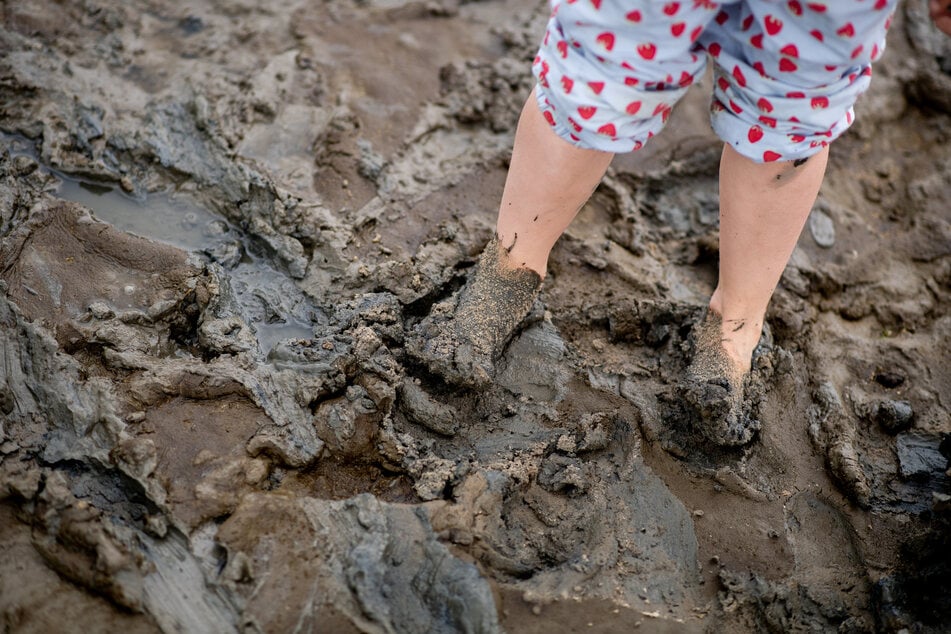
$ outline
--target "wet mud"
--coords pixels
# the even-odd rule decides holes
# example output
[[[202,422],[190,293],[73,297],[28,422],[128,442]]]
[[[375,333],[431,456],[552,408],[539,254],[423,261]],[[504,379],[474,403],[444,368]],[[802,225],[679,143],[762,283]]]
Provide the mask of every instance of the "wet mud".
[[[886,52],[852,130],[835,144],[819,200],[772,302],[752,375],[761,377],[755,427],[744,445],[710,444],[676,394],[717,272],[717,141],[708,128],[702,84],[679,105],[667,130],[642,152],[620,158],[557,246],[531,317],[494,362],[489,381],[446,381],[413,351],[428,322],[460,294],[491,237],[518,111],[531,88],[529,65],[546,16],[543,4],[524,0],[193,3],[0,1],[0,621],[3,631],[332,632],[750,631],[940,632],[948,623],[951,424],[951,139],[949,49],[914,2],[899,9]]]

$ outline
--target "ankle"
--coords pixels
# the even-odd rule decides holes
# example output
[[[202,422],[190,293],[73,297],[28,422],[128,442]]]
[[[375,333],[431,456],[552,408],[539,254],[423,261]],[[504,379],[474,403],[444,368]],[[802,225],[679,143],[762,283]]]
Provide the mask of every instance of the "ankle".
[[[739,375],[746,374],[751,369],[752,356],[762,334],[763,320],[763,315],[751,314],[756,311],[746,311],[738,313],[731,311],[724,314],[723,306],[718,294],[714,293],[709,305],[709,310],[716,314],[719,319],[721,334],[720,342],[731,364]]]
[[[551,249],[544,244],[542,240],[530,240],[526,237],[519,237],[517,233],[515,236],[509,238],[504,236],[497,235],[499,246],[499,258],[500,266],[509,270],[529,269],[535,272],[543,280],[547,275],[547,264]]]

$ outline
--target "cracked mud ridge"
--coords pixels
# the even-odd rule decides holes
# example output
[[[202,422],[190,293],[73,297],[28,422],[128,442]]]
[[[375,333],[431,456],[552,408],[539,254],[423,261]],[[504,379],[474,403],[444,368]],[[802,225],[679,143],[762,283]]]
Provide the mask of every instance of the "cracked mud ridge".
[[[709,129],[704,86],[691,92],[649,149],[619,159],[553,253],[548,275],[524,325],[480,384],[444,380],[420,354],[429,322],[445,319],[491,236],[518,112],[531,87],[530,64],[547,8],[535,0],[129,1],[0,0],[0,629],[4,632],[582,632],[945,631],[951,615],[951,313],[951,39],[938,36],[919,1],[900,6],[887,51],[851,131],[835,144],[819,200],[775,295],[755,363],[758,426],[745,426],[746,445],[718,448],[706,440],[676,387],[689,363],[692,334],[715,282],[718,244],[716,174],[720,145]]]

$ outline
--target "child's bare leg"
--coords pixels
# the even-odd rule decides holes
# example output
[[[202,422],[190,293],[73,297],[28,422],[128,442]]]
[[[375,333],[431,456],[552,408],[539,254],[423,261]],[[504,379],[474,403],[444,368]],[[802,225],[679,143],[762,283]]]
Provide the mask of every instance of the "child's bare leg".
[[[433,310],[408,339],[407,352],[451,384],[482,388],[491,382],[496,361],[531,309],[547,269],[547,259],[554,244],[598,184],[613,156],[608,153],[576,148],[556,135],[541,113],[533,93],[523,109],[516,134],[513,154],[501,203],[497,229],[498,239],[490,242],[454,304]]]
[[[522,111],[517,129],[511,162],[500,206],[497,229],[500,242],[508,251],[512,265],[531,268],[544,278],[551,249],[597,186],[614,156],[610,153],[578,148],[557,136],[538,108],[533,91]]]
[[[699,413],[701,429],[709,440],[722,445],[737,445],[749,442],[759,425],[752,412],[745,376],[750,369],[752,353],[760,337],[766,308],[815,200],[827,163],[828,151],[824,150],[804,161],[758,164],[742,156],[727,145],[722,154],[720,177],[720,280],[710,301],[710,310],[694,336],[694,357],[686,376],[684,397]]]
[[[723,346],[735,366],[744,372],[749,370],[752,353],[760,337],[767,305],[797,242],[822,182],[828,158],[828,147],[802,162],[755,163],[725,144],[720,167],[720,231],[719,282],[710,302],[710,308],[723,318]]]

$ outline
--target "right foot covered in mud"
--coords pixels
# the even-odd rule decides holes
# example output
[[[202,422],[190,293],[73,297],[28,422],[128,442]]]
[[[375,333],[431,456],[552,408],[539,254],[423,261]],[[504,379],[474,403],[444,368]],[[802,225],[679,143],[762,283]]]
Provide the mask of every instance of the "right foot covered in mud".
[[[495,363],[521,323],[531,310],[541,285],[541,277],[533,270],[512,265],[505,250],[495,236],[485,248],[472,276],[456,296],[434,307],[431,313],[413,331],[407,340],[406,349],[411,356],[425,364],[430,371],[441,376],[449,383],[477,388],[489,385],[494,374]]]
[[[680,386],[680,395],[696,417],[695,423],[705,438],[721,446],[737,446],[749,443],[761,425],[753,411],[753,391],[750,387],[750,373],[737,366],[724,349],[722,323],[720,316],[712,310],[707,310],[702,322],[695,328],[693,338],[693,359]]]

